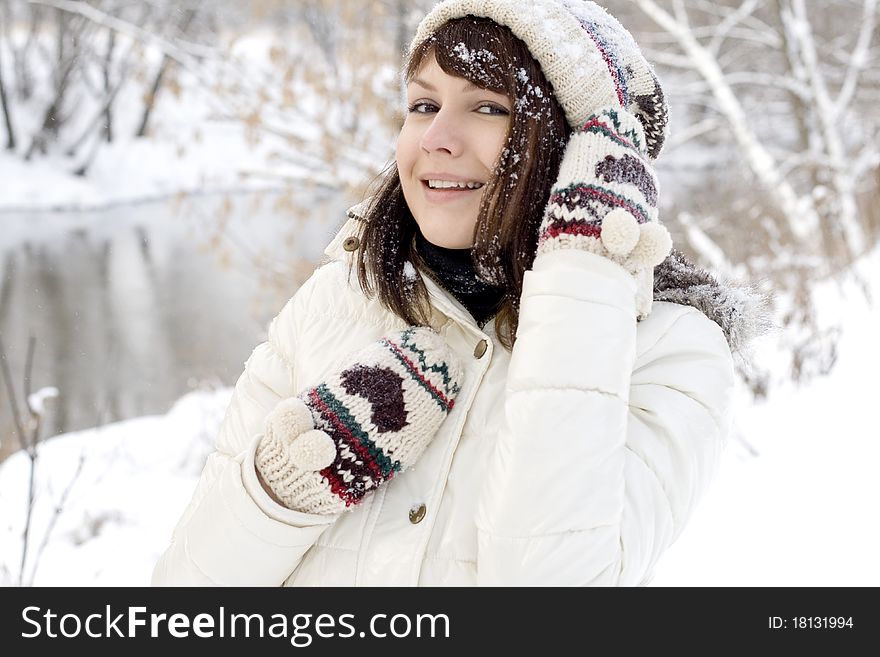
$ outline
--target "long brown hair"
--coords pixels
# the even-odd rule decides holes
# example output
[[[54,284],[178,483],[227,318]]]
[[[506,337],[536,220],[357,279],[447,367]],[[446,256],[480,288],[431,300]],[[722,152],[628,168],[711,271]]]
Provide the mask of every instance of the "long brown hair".
[[[405,65],[404,78],[408,83],[417,73],[426,57],[433,53],[443,72],[467,79],[479,87],[507,95],[512,101],[512,117],[506,143],[491,179],[485,185],[474,234],[472,261],[481,279],[506,290],[495,320],[496,337],[508,349],[512,349],[518,324],[519,303],[525,271],[532,267],[542,215],[559,168],[565,145],[572,131],[541,69],[525,44],[507,28],[489,19],[469,16],[448,21],[415,49]],[[413,240],[417,226],[404,198],[396,163],[391,163],[377,181],[361,228],[357,275],[363,292],[371,297],[376,291],[382,304],[411,325],[426,325],[431,314],[428,293],[420,274],[414,279],[405,273],[405,262],[419,263]]]

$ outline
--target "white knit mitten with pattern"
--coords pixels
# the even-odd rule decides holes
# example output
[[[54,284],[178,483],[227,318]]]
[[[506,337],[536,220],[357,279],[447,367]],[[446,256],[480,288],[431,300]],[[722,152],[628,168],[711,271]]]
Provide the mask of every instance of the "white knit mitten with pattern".
[[[255,465],[263,479],[273,492],[288,508],[306,513],[335,514],[361,502],[365,495],[414,463],[422,453],[453,406],[455,397],[460,388],[461,366],[442,338],[430,328],[418,327],[396,333],[366,347],[354,356],[351,364],[319,385],[310,388],[297,397],[282,400],[267,417],[264,435],[257,448]]]

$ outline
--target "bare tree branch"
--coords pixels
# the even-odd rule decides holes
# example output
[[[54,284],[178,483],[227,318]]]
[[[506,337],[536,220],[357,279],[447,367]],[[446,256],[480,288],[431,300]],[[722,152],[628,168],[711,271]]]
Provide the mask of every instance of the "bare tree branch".
[[[31,407],[29,401],[31,393],[31,380],[36,339],[34,335],[29,336],[24,372],[24,398],[30,417],[29,427],[35,435],[38,431],[38,423],[34,425],[34,420],[39,418]],[[35,448],[35,443],[31,442],[31,447]]]
[[[790,11],[783,13],[784,20],[789,21],[789,28],[798,46],[807,77],[810,83],[813,101],[816,106],[816,116],[832,173],[831,182],[836,189],[839,205],[838,218],[847,236],[846,243],[855,254],[860,254],[864,248],[864,237],[858,218],[858,212],[853,194],[852,180],[844,171],[847,166],[844,147],[838,128],[838,118],[835,106],[830,97],[824,75],[819,65],[816,47],[804,0],[791,0]]]
[[[142,137],[146,135],[150,117],[158,94],[165,76],[171,64],[172,60],[167,54],[163,54],[159,68],[149,91],[146,96],[142,118],[136,133],[136,137]],[[180,27],[181,34],[186,34],[195,17],[197,12],[197,8],[192,8],[185,11]]]
[[[783,178],[773,157],[752,129],[740,102],[728,83],[715,58],[693,37],[688,28],[663,9],[653,0],[634,0],[643,11],[662,28],[676,37],[683,52],[693,60],[694,67],[708,84],[722,114],[726,118],[734,137],[759,183],[779,199],[779,206],[785,217],[793,238],[799,242],[804,242],[811,237],[818,223],[818,218],[810,204],[797,194],[789,182]]]
[[[708,51],[717,57],[724,40],[729,36],[734,27],[753,12],[759,4],[759,0],[744,0],[741,5],[737,9],[726,16],[722,22],[718,25],[710,43],[707,47]]]
[[[141,42],[150,44],[178,63],[193,71],[198,71],[200,58],[213,54],[214,50],[190,44],[180,46],[139,26],[110,15],[80,0],[26,0],[31,4],[53,7],[63,11],[83,17],[97,24],[117,31]]]
[[[85,451],[83,450],[79,456],[76,469],[71,479],[68,483],[59,500],[55,505],[39,546],[35,554],[28,585],[32,586],[44,551],[46,548],[59,518],[64,511],[68,496],[82,473],[85,462]]]
[[[876,12],[877,0],[864,0],[863,14],[859,33],[856,44],[848,61],[846,76],[834,105],[835,117],[841,117],[851,101],[857,87],[860,74],[864,71],[869,61],[868,55],[870,44],[877,21]]]
[[[19,444],[24,451],[28,449],[24,428],[14,390],[14,385],[8,363],[7,354],[0,335],[0,369],[2,369],[3,376],[6,387],[8,399],[18,435]]]
[[[7,94],[3,73],[3,66],[2,47],[0,47],[0,109],[2,109],[7,135],[6,149],[12,151],[16,149],[16,141]],[[6,22],[4,12],[0,12],[0,21],[4,27]]]

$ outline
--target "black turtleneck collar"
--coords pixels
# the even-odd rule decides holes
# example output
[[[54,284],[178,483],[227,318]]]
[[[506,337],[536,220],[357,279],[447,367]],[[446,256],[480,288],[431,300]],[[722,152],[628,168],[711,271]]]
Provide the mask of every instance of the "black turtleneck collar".
[[[417,227],[415,238],[416,251],[429,270],[428,274],[462,304],[470,313],[481,328],[494,316],[504,296],[504,288],[492,286],[479,279],[472,262],[470,248],[452,249],[438,246],[428,241]]]

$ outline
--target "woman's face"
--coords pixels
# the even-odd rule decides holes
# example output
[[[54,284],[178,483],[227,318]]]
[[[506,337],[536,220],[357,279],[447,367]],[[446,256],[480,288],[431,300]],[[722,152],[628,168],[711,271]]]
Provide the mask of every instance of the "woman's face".
[[[445,74],[431,52],[407,88],[408,113],[397,142],[396,158],[404,197],[424,237],[433,244],[448,248],[468,248],[473,246],[473,235],[483,192],[505,143],[510,122],[511,102],[506,95],[478,88],[465,79]]]

